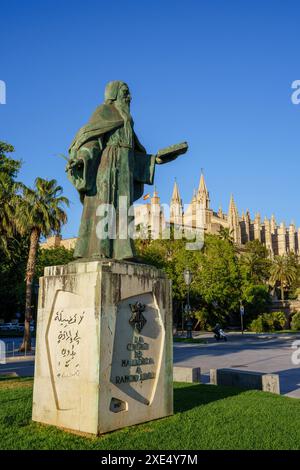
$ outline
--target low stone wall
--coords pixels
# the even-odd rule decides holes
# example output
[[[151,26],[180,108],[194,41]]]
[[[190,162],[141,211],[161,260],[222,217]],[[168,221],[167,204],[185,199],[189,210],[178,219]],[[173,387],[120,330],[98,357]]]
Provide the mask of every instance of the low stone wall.
[[[174,366],[173,369],[173,380],[179,382],[196,383],[194,382],[199,383],[201,380],[201,371],[200,367],[193,368],[189,367]]]
[[[284,312],[286,317],[286,323],[284,327],[286,329],[290,329],[291,325],[292,314],[296,312],[300,311],[300,300],[287,300],[283,301],[277,300],[279,301],[273,301],[271,307],[271,312],[275,312],[280,311]]]
[[[280,394],[280,387],[279,378],[278,374],[265,374],[257,372],[247,371],[228,369],[210,369],[210,383],[216,385],[232,386],[241,388],[246,389],[255,389],[269,392],[277,394]]]
[[[273,301],[271,307],[271,311],[284,311],[285,313],[289,313],[297,311],[300,311],[300,300],[287,300],[283,301]]]

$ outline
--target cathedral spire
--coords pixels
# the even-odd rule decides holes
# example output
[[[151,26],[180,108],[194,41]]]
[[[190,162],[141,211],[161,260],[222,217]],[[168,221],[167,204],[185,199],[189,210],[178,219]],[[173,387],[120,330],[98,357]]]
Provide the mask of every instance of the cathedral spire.
[[[234,242],[238,244],[241,244],[241,230],[238,211],[236,205],[234,201],[233,195],[231,195],[228,214],[228,219],[229,229],[230,233],[233,238]]]
[[[277,225],[276,220],[274,214],[272,214],[270,223],[271,231],[272,234],[275,234],[276,232]]]
[[[238,217],[238,212],[234,199],[233,194],[231,194],[230,202],[229,207],[229,215],[232,214],[236,214]]]
[[[193,193],[192,202],[196,202],[197,195],[197,191],[196,188],[194,188]]]
[[[197,201],[202,203],[203,204],[205,209],[209,209],[210,202],[209,195],[202,170],[201,171],[200,181],[199,184],[197,194]]]
[[[178,185],[175,177],[174,187],[173,185],[173,191],[172,195],[171,202],[176,202],[181,204],[181,199]]]
[[[198,193],[205,193],[207,194],[208,192],[207,187],[205,181],[203,172],[201,172],[200,180],[199,182]]]
[[[183,211],[182,200],[180,196],[179,188],[176,179],[175,179],[172,196],[170,206],[170,223],[178,225],[182,224]]]

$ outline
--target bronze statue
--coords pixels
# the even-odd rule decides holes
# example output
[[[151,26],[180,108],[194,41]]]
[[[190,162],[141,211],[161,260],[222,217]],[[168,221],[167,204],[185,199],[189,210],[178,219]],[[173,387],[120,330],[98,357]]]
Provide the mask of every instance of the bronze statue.
[[[137,199],[143,195],[144,184],[153,185],[155,165],[169,162],[187,151],[188,146],[185,142],[160,151],[155,155],[149,155],[139,141],[133,129],[133,122],[130,112],[130,104],[131,98],[128,85],[120,81],[112,81],[107,84],[105,91],[105,102],[97,108],[87,124],[80,129],[70,147],[70,156],[66,169],[69,178],[79,192],[83,210],[78,238],[74,254],[74,258],[95,258],[134,259],[135,254],[133,239],[128,236],[121,236],[121,228],[115,222],[108,232],[107,236],[99,236],[98,224],[101,217],[109,217],[115,215],[117,221],[120,209],[120,196],[125,202],[127,211]],[[128,222],[132,223],[134,215],[128,215]],[[116,236],[111,236],[112,231]]]

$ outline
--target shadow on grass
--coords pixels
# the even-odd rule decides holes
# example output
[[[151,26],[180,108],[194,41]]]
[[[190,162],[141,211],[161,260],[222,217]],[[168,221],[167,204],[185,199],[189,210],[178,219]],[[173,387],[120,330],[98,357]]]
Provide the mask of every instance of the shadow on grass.
[[[19,381],[19,380],[18,376],[1,375],[0,378],[0,382],[6,381],[4,382],[13,381]]]
[[[177,413],[184,412],[190,410],[199,406],[208,404],[215,401],[225,399],[229,397],[236,396],[246,391],[238,388],[218,386],[211,385],[197,384],[192,385],[181,384],[177,383],[174,390],[174,412]]]
[[[0,375],[0,382],[5,381],[5,382],[12,381],[18,382],[33,381],[33,377],[29,376],[23,376],[23,377],[8,375],[2,374],[4,375]]]

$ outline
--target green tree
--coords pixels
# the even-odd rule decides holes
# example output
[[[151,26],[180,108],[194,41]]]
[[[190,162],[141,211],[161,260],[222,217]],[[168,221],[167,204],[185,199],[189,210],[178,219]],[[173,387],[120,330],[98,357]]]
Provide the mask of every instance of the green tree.
[[[284,291],[288,289],[297,278],[297,269],[294,263],[294,259],[289,256],[275,256],[270,269],[270,280],[269,278],[270,285],[274,287],[279,284],[281,292],[281,300],[284,300]]]
[[[37,256],[35,275],[37,279],[43,275],[45,267],[50,266],[64,265],[74,260],[73,256],[74,250],[69,250],[63,247],[52,247],[54,248],[44,249],[39,248]]]
[[[9,256],[8,245],[8,239],[13,237],[15,233],[15,212],[17,201],[17,194],[20,184],[15,181],[15,179],[21,166],[21,161],[12,159],[8,154],[14,152],[14,147],[9,144],[0,141],[0,245],[6,252]]]
[[[299,289],[300,287],[300,267],[299,258],[296,254],[292,253],[288,254],[289,262],[295,268],[296,274],[295,278],[294,278],[289,287],[289,292],[288,292],[290,300],[291,299],[297,299],[298,296],[300,291]]]
[[[245,308],[245,324],[248,324],[259,315],[269,310],[271,303],[271,298],[269,293],[269,289],[267,285],[256,285],[248,282],[243,284],[242,291],[242,302]]]
[[[23,307],[24,279],[24,261],[26,258],[26,251],[28,247],[26,238],[20,236],[16,231],[15,218],[16,207],[18,202],[18,194],[21,184],[16,181],[21,164],[20,160],[13,159],[10,154],[14,152],[14,147],[4,142],[0,141],[0,283],[1,309],[1,317],[7,321],[17,312],[21,312]]]
[[[240,255],[240,261],[241,273],[245,282],[249,282],[252,284],[262,284],[267,283],[270,275],[270,268],[271,262],[269,258],[269,254],[267,249],[262,243],[257,240],[254,240],[247,243],[245,247],[245,251]]]
[[[24,279],[24,274],[26,267],[26,263],[28,251],[28,241],[27,237],[21,237],[17,233],[13,238],[9,238],[7,244],[7,250],[1,249],[0,247],[0,294],[1,302],[0,317],[6,321],[9,321],[17,312],[20,313],[24,311],[25,290]]]
[[[144,262],[148,262],[164,270],[172,281],[173,297],[175,314],[179,314],[179,307],[186,301],[187,287],[184,282],[183,273],[187,267],[193,272],[193,279],[190,289],[191,308],[197,312],[205,312],[205,325],[214,325],[217,320],[225,324],[238,312],[241,293],[240,276],[238,259],[235,247],[229,239],[222,239],[216,235],[206,235],[203,251],[191,251],[186,249],[186,240],[151,240],[147,242],[137,243],[140,255]],[[196,312],[196,317],[199,322],[199,316]]]
[[[194,288],[197,288],[199,296],[202,300],[202,304],[209,311],[211,324],[217,321],[226,324],[229,320],[234,318],[239,309],[241,293],[241,283],[238,260],[235,248],[230,240],[223,239],[214,235],[206,235],[205,240],[204,249],[200,256],[198,268],[195,274]]]
[[[47,237],[54,233],[59,233],[63,224],[67,222],[67,217],[63,207],[69,205],[68,199],[62,195],[62,187],[57,185],[57,180],[46,180],[38,177],[35,181],[35,188],[31,189],[24,186],[22,190],[22,197],[17,209],[17,215],[16,219],[17,227],[20,233],[29,235],[29,249],[25,279],[26,283],[25,306],[25,325],[23,341],[20,350],[31,350],[30,323],[32,316],[32,290],[36,264],[36,259],[40,238],[42,236]]]
[[[219,237],[223,240],[230,242],[232,245],[234,242],[234,240],[230,231],[229,228],[227,228],[221,227],[219,231]]]
[[[171,229],[171,239],[145,240],[137,240],[136,245],[137,251],[139,256],[144,263],[153,265],[160,269],[164,270],[172,282],[173,304],[173,311],[175,320],[181,312],[182,305],[186,301],[187,293],[187,287],[184,282],[183,273],[185,268],[189,267],[194,274],[198,268],[198,262],[199,252],[190,251],[186,249],[187,240],[183,239],[174,239],[174,231]],[[194,282],[191,287],[191,302],[196,303],[197,289],[193,288]]]
[[[15,149],[14,148],[13,146],[4,142],[0,141],[0,173],[3,173],[8,175],[11,179],[15,179],[17,176],[18,172],[21,167],[22,163],[20,160],[15,160],[11,158],[8,154],[13,153]]]

